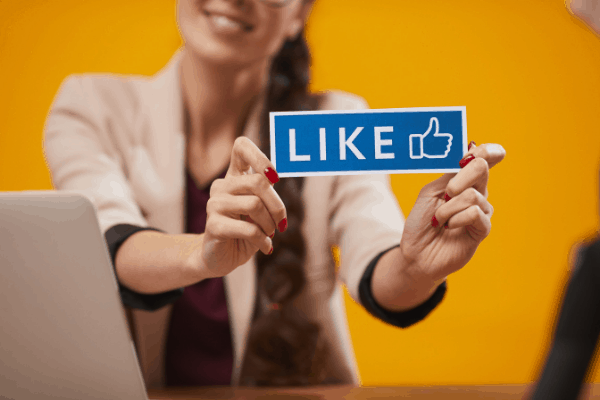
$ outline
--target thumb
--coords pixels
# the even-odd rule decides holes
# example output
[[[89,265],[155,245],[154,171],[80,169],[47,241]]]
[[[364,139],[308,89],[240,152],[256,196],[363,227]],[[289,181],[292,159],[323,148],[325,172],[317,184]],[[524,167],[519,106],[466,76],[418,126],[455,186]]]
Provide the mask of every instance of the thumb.
[[[422,136],[423,138],[427,137],[433,130],[434,135],[436,135],[438,133],[439,129],[439,122],[437,118],[436,117],[432,117],[430,120],[429,126],[427,130]]]

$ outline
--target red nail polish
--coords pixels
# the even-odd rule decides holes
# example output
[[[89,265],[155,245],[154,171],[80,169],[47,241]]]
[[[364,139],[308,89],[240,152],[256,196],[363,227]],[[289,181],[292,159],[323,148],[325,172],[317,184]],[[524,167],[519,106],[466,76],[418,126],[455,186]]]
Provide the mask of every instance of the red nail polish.
[[[467,155],[467,156],[460,160],[459,164],[461,168],[463,168],[468,165],[471,161],[475,159],[475,157],[471,154]]]
[[[274,235],[275,235],[275,231],[273,234],[269,235],[269,238],[273,239]]]
[[[272,169],[269,167],[267,168],[266,168],[264,172],[266,176],[273,185],[279,181],[279,177],[277,173]]]
[[[280,232],[284,232],[286,230],[287,226],[287,218],[282,219],[278,225],[278,228]]]
[[[433,228],[437,228],[439,225],[439,223],[437,219],[434,214],[433,218],[432,216],[431,224]]]
[[[451,198],[447,193],[446,193],[445,192],[444,199],[446,202],[452,199]]]
[[[468,145],[468,150],[470,150],[473,145],[475,145],[477,144],[473,141],[471,141]]]
[[[272,254],[274,249],[272,248],[274,247],[272,247],[268,254],[269,255],[271,255]]]

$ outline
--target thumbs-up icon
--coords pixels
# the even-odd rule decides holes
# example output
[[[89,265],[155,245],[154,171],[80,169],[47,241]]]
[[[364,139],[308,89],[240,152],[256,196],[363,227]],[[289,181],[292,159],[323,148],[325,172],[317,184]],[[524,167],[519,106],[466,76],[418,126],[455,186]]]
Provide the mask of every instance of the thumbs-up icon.
[[[429,127],[424,134],[413,134],[409,135],[410,151],[410,158],[412,159],[431,158],[446,158],[451,149],[453,136],[448,133],[439,133],[439,121],[435,116],[430,119]]]

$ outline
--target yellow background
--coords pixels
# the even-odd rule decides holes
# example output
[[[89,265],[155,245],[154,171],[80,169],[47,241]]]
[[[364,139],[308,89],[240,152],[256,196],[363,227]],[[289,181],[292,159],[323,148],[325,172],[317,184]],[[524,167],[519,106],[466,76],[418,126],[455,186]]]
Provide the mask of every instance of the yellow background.
[[[364,385],[523,383],[535,379],[550,340],[555,312],[568,271],[568,255],[571,245],[598,227],[598,170],[600,149],[600,40],[566,10],[563,0],[419,0],[318,0],[309,23],[308,36],[314,54],[313,89],[342,89],[365,97],[373,108],[466,105],[469,138],[478,142],[500,142],[508,151],[507,159],[491,172],[490,199],[496,210],[493,231],[469,265],[449,278],[446,300],[424,321],[404,331],[383,325],[348,299],[348,317]],[[100,72],[152,74],[161,68],[181,43],[175,23],[173,0],[54,0],[1,0],[0,5],[0,191],[52,188],[41,150],[42,130],[46,114],[60,82],[71,73]],[[409,212],[421,186],[436,177],[431,175],[401,175],[391,178],[404,213]]]

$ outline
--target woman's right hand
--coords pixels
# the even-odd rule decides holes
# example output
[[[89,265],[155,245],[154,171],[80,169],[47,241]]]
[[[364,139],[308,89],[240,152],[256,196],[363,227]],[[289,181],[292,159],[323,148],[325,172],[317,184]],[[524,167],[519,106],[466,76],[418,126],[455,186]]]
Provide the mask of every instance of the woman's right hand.
[[[207,220],[201,252],[201,262],[207,274],[212,277],[224,276],[246,262],[259,250],[268,255],[273,251],[272,239],[276,228],[283,232],[287,226],[286,208],[273,186],[279,179],[274,167],[269,160],[252,141],[244,137],[240,137],[234,142],[229,168],[224,179],[217,179],[212,184],[207,205]]]

